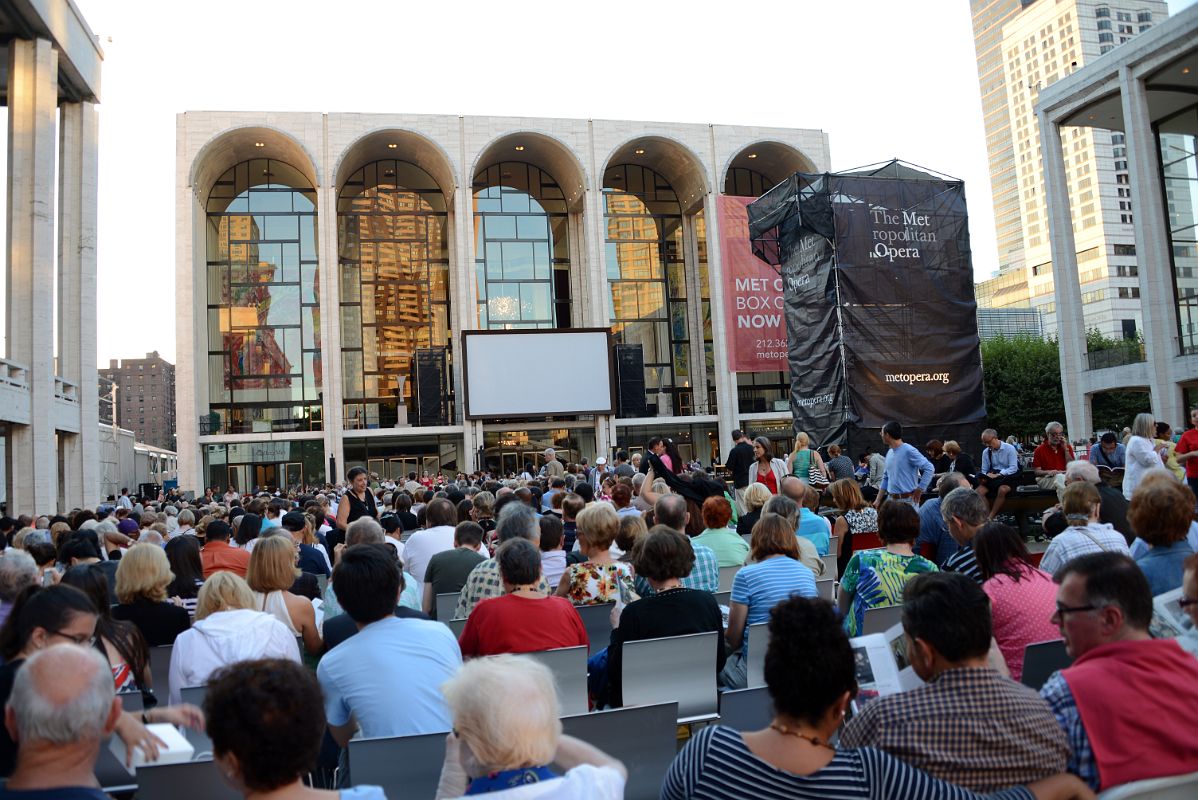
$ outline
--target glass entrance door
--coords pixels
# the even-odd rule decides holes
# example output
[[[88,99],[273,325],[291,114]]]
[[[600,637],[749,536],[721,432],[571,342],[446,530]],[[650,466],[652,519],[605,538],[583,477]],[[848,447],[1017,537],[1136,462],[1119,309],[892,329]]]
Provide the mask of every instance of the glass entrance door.
[[[297,489],[303,486],[302,464],[298,462],[289,462],[284,465],[285,484],[287,489]]]
[[[255,475],[255,490],[266,490],[276,487],[279,473],[277,465],[273,464],[254,465]]]
[[[248,468],[244,465],[235,465],[227,467],[227,484],[231,486],[238,492],[246,492],[251,488],[248,484]]]

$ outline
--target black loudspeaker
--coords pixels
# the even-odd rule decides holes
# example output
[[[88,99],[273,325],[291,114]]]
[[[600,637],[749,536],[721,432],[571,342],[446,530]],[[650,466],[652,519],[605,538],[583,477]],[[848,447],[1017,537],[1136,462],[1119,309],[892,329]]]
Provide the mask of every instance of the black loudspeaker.
[[[421,426],[446,425],[451,424],[448,418],[447,361],[447,348],[428,348],[415,350],[415,376],[416,384],[414,389],[416,412],[416,425]]]
[[[615,345],[616,378],[618,389],[617,408],[618,416],[623,418],[647,416],[643,353],[642,345],[636,345]]]

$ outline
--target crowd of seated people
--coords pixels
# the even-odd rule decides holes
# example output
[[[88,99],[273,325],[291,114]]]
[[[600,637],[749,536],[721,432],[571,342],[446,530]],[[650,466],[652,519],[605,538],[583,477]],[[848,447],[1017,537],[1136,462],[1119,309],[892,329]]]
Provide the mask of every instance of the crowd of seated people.
[[[161,743],[148,727],[155,722],[207,729],[216,770],[245,796],[382,798],[383,788],[356,784],[346,754],[350,739],[446,734],[438,798],[489,793],[502,798],[620,798],[634,767],[564,734],[550,668],[524,654],[586,646],[588,703],[593,711],[623,707],[630,642],[715,633],[709,668],[721,693],[748,686],[751,626],[769,623],[763,674],[774,718],[758,731],[713,725],[694,728],[661,784],[662,798],[825,797],[1078,798],[1135,781],[1198,772],[1198,748],[1179,709],[1198,708],[1198,631],[1154,640],[1154,595],[1179,592],[1175,606],[1198,621],[1195,494],[1166,470],[1145,469],[1123,510],[1129,535],[1103,520],[1105,495],[1074,462],[1062,471],[1059,533],[1040,559],[1016,528],[990,518],[994,509],[963,474],[943,473],[931,499],[902,490],[912,475],[896,473],[870,507],[856,478],[839,476],[827,489],[778,464],[769,440],[759,436],[745,462],[759,479],[734,487],[689,469],[665,439],[633,468],[628,458],[511,479],[481,473],[448,479],[387,481],[355,468],[343,484],[310,491],[251,495],[230,492],[105,505],[59,517],[0,521],[0,689],[8,714],[0,739],[0,798],[101,797],[91,777],[99,742],[113,734],[153,759]],[[919,686],[856,705],[858,660],[853,651],[868,611],[888,606],[901,612],[902,654]],[[1028,646],[1060,639],[1073,663],[1054,672],[1039,690],[1020,685]],[[207,685],[203,709],[182,703],[183,687]],[[171,645],[168,673],[154,675],[152,652]],[[457,595],[452,619],[435,619],[446,595]],[[140,712],[120,710],[126,694],[141,694]],[[820,580],[834,582],[835,601],[820,599]],[[925,486],[918,459],[901,465]],[[57,753],[79,754],[68,770]]]

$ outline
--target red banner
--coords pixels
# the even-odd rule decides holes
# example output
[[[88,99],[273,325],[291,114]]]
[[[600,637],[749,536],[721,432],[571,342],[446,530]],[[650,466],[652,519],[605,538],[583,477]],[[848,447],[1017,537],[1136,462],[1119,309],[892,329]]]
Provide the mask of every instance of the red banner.
[[[718,199],[718,212],[721,247],[725,316],[729,369],[735,372],[788,371],[786,325],[783,310],[783,284],[780,275],[769,265],[754,256],[750,243],[746,207],[757,198],[720,195]]]

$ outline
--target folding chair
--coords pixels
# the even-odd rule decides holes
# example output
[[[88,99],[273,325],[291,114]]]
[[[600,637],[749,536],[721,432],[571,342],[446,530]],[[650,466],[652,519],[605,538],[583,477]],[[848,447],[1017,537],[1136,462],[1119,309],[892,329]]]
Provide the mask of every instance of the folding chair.
[[[769,725],[773,712],[771,699],[765,686],[723,692],[720,696],[720,723],[739,731],[753,731],[762,729]]]
[[[770,638],[767,621],[746,626],[746,633],[748,640],[747,688],[753,688],[765,686],[764,673],[764,664]]]
[[[1099,800],[1190,800],[1198,794],[1198,771],[1184,775],[1136,781],[1106,790],[1098,795]]]
[[[1024,658],[1020,682],[1038,692],[1053,673],[1071,665],[1073,660],[1067,653],[1063,640],[1051,640],[1027,645],[1024,652]]]
[[[351,740],[348,745],[348,759],[351,781],[356,785],[381,785],[388,800],[423,800],[435,796],[445,755],[446,732],[411,736]]]
[[[670,702],[657,704],[625,707],[618,709],[562,717],[563,733],[585,741],[622,762],[628,771],[624,797],[628,800],[658,800],[662,782],[677,752],[677,733],[678,703]]]
[[[592,604],[574,606],[587,632],[589,644],[589,653],[594,653],[608,646],[610,641],[611,629],[610,615],[615,603]]]
[[[832,579],[834,580],[838,578],[838,565],[837,558],[834,553],[830,553],[821,557],[824,563],[824,572],[819,579]]]
[[[715,593],[715,597],[718,605],[725,606],[730,606],[731,598],[731,590],[727,591],[720,591]]]
[[[460,593],[444,593],[435,595],[435,612],[437,621],[447,622],[454,619],[457,604],[460,597]]]
[[[587,664],[588,652],[586,647],[576,646],[520,654],[546,665],[554,675],[560,707],[562,715],[588,713]]]
[[[184,736],[193,747],[195,751],[193,758],[212,758],[212,744],[211,740],[205,731],[198,731],[188,727],[184,727],[180,729]],[[194,705],[202,708],[207,686],[183,687],[180,691],[182,702]]]
[[[733,580],[736,573],[742,568],[739,564],[733,566],[719,567],[718,591],[731,591]]]
[[[626,642],[622,646],[622,694],[625,705],[648,704],[668,700],[678,701],[678,723],[682,724],[713,719],[718,716],[718,699],[716,681],[716,648],[723,646],[719,633],[712,631],[703,633]]]
[[[460,639],[467,621],[465,617],[460,619],[453,619],[445,621],[444,622],[450,629],[456,639]]]
[[[166,765],[138,767],[136,774],[137,796],[140,800],[240,800],[241,795],[226,783],[212,759],[207,759]]]
[[[895,625],[901,622],[902,605],[868,609],[864,613],[862,631],[862,635],[867,635],[875,633],[884,633]]]
[[[819,597],[823,599],[831,602],[835,600],[835,579],[829,578],[827,579],[820,579],[816,581],[817,592]]]
[[[169,672],[171,656],[173,651],[173,645],[149,647],[150,663],[153,691],[161,706],[169,703],[170,689]]]

